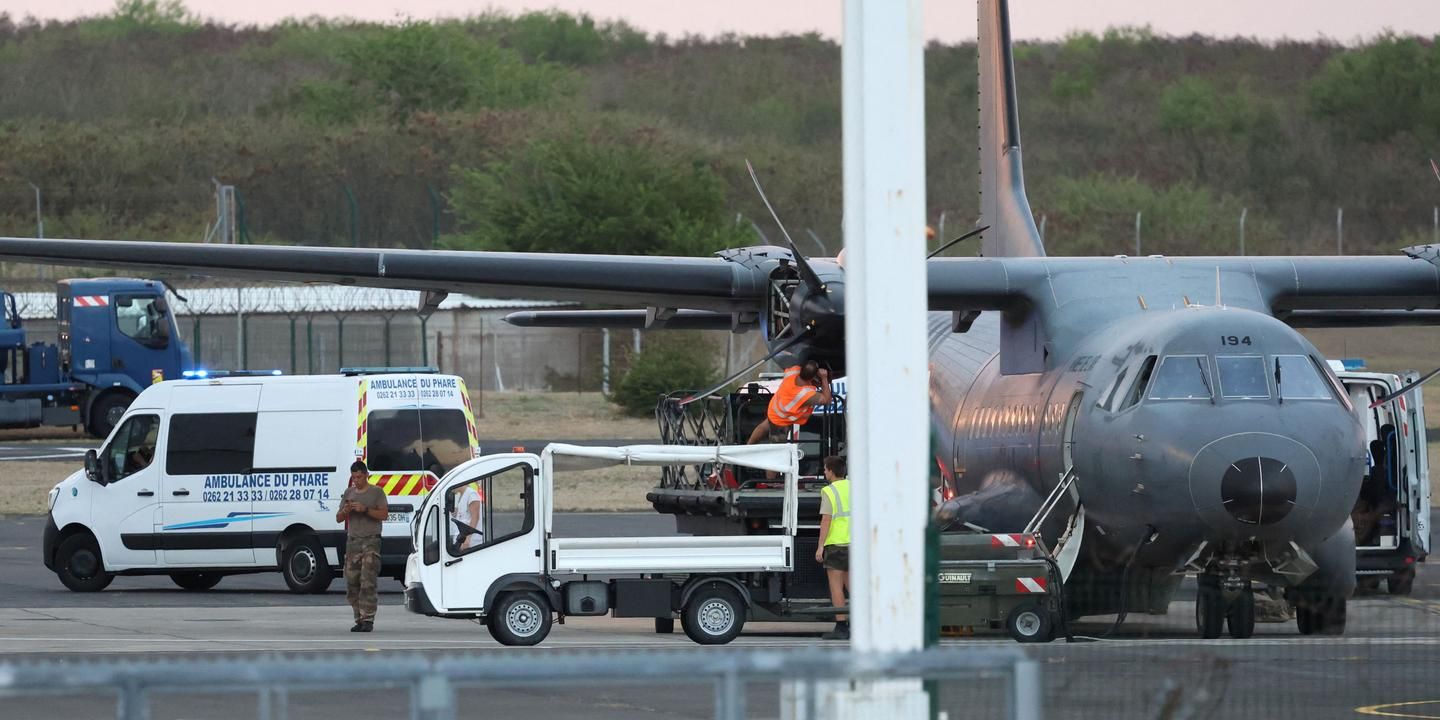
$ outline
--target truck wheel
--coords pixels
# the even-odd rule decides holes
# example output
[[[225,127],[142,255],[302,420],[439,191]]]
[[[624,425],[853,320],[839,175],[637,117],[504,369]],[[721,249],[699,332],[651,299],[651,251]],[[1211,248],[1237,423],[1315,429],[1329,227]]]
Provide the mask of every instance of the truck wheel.
[[[693,593],[683,609],[681,623],[685,634],[694,642],[704,645],[720,645],[729,643],[740,634],[746,619],[747,608],[743,601],[733,589],[726,585],[715,583],[699,589]]]
[[[122,418],[134,398],[123,392],[110,392],[97,399],[91,407],[87,429],[91,435],[102,440],[106,438]]]
[[[1415,569],[1413,566],[1392,576],[1387,581],[1387,587],[1389,594],[1400,596],[1408,596],[1412,593],[1415,576]]]
[[[670,618],[654,618],[655,633],[659,634],[672,634],[674,631],[675,621],[673,617]]]
[[[281,569],[285,582],[292,592],[303,594],[316,594],[325,592],[331,584],[334,574],[325,557],[324,550],[317,538],[312,535],[307,535],[292,540],[281,552]]]
[[[170,577],[177,586],[187,591],[201,591],[208,590],[216,586],[221,580],[223,576],[217,573],[195,572],[185,572],[181,573],[171,573]]]
[[[548,602],[540,594],[529,591],[517,591],[502,594],[492,611],[488,613],[487,625],[492,637],[503,645],[512,646],[530,646],[538,644],[547,637],[552,625],[552,614]]]
[[[1006,628],[1013,639],[1022,643],[1031,643],[1050,642],[1053,638],[1053,626],[1050,613],[1032,600],[1016,606],[1009,613],[1006,620]]]
[[[73,535],[62,542],[57,550],[56,562],[57,574],[61,582],[69,589],[76,592],[96,592],[104,589],[113,581],[113,575],[105,572],[100,550],[96,541],[87,534]]]

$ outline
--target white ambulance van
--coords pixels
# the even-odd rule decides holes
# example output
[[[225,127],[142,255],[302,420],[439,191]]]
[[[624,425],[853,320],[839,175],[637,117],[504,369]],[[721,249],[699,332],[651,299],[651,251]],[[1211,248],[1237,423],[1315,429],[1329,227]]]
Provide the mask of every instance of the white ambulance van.
[[[459,377],[422,371],[349,370],[329,376],[204,376],[152,385],[135,399],[99,451],[89,452],[85,467],[51,489],[43,544],[44,562],[70,590],[101,591],[118,575],[169,575],[181,589],[209,590],[225,575],[279,570],[293,592],[325,592],[342,563],[345,529],[334,520],[353,460],[366,460],[373,483],[387,492],[390,514],[382,529],[382,574],[401,578],[410,548],[410,516],[441,475],[480,454],[467,388]]]
[[[1366,432],[1368,469],[1351,515],[1357,543],[1357,582],[1362,589],[1376,591],[1383,580],[1389,594],[1408,595],[1412,592],[1417,562],[1424,562],[1430,549],[1430,510],[1431,492],[1428,469],[1427,433],[1422,394],[1418,389],[1372,408],[1373,403],[1419,380],[1417,372],[1393,373],[1368,372],[1362,359],[1329,360],[1345,388]]]

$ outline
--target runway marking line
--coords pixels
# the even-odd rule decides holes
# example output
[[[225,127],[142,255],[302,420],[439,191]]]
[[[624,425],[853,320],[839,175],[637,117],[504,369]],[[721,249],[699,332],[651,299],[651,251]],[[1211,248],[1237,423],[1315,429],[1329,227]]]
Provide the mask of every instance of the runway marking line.
[[[1415,701],[1374,705],[1356,708],[1355,712],[1362,715],[1396,718],[1407,718],[1429,720],[1440,718],[1440,714],[1415,714],[1400,712],[1392,712],[1391,709],[1407,708],[1424,705],[1440,705],[1440,700],[1430,700],[1428,701]],[[1440,712],[1440,708],[1436,708],[1436,712]]]

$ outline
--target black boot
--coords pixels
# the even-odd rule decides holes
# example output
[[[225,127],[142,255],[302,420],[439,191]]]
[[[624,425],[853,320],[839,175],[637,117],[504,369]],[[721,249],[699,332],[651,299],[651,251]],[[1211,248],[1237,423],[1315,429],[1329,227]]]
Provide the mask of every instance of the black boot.
[[[838,621],[832,631],[823,634],[821,637],[826,640],[846,640],[850,639],[850,629],[848,620],[846,621]]]

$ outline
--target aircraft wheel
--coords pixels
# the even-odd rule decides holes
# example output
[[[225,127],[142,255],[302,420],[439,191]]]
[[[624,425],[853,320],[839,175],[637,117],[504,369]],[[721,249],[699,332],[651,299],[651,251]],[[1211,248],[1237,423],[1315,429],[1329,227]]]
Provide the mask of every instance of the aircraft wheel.
[[[1218,587],[1218,580],[1202,576],[1198,578],[1199,584],[1195,605],[1197,631],[1203,639],[1215,639],[1220,636],[1225,624],[1226,616],[1226,608]]]
[[[1321,635],[1338,636],[1344,634],[1347,614],[1347,602],[1345,598],[1323,597],[1313,597],[1303,598],[1296,602],[1296,613],[1297,627],[1302,635]]]
[[[1034,602],[1025,602],[1013,608],[1006,619],[1006,628],[1013,639],[1022,643],[1035,643],[1050,642],[1055,634],[1050,612]]]
[[[548,603],[540,594],[529,591],[519,591],[502,594],[489,616],[487,624],[492,637],[502,644],[509,646],[530,646],[538,644],[547,637],[552,625],[552,613]]]
[[[1233,639],[1246,639],[1252,637],[1254,633],[1256,620],[1254,592],[1247,587],[1231,604],[1226,615],[1229,634]]]
[[[1408,596],[1412,593],[1415,576],[1415,569],[1413,566],[1392,576],[1387,581],[1387,587],[1388,591],[1391,595],[1404,596]]]

